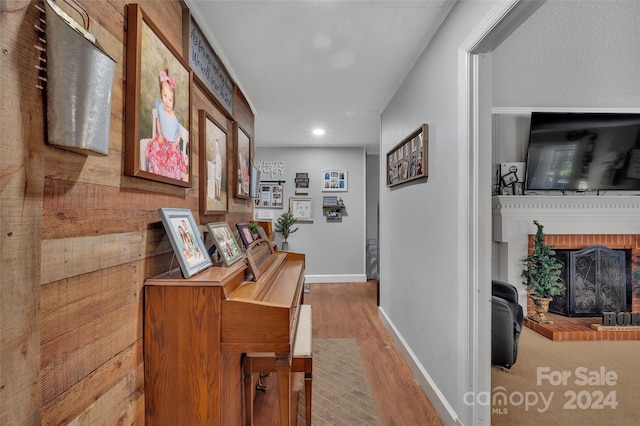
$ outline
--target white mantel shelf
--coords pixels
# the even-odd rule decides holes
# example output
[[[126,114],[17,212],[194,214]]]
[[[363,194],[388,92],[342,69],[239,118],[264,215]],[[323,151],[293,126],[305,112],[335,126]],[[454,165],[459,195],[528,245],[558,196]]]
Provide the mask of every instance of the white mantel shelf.
[[[522,283],[521,273],[523,266],[522,261],[527,254],[528,236],[536,233],[536,227],[532,222],[536,220],[543,225],[545,234],[640,234],[640,196],[627,196],[623,195],[607,196],[494,196],[492,200],[493,215],[493,240],[499,247],[498,271],[500,276],[495,278],[518,284]],[[520,304],[526,307],[526,295],[522,284]]]

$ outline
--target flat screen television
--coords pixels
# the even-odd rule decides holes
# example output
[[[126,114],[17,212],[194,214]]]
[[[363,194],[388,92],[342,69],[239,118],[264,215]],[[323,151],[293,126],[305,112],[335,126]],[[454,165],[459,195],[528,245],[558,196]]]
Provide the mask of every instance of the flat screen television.
[[[563,113],[533,112],[531,118],[525,189],[532,190],[592,191],[609,190],[640,190],[640,114],[628,113]]]

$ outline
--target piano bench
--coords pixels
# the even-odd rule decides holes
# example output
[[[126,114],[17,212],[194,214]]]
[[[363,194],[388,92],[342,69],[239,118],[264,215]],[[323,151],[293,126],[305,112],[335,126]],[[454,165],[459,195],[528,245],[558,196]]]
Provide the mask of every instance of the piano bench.
[[[298,323],[296,330],[290,369],[291,372],[300,372],[304,373],[305,390],[306,424],[311,426],[312,366],[312,333],[311,306],[302,304],[300,307]],[[245,383],[246,425],[253,425],[253,388],[252,373],[276,372],[276,354],[272,352],[250,352],[245,355],[242,362]]]

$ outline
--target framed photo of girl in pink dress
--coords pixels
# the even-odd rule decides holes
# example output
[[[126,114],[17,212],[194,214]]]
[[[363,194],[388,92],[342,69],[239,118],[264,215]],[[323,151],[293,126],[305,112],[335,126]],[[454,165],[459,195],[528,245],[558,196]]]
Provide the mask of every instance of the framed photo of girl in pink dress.
[[[191,187],[190,96],[192,81],[192,73],[188,64],[164,36],[159,28],[138,4],[129,4],[128,14],[125,148],[125,174],[185,187]]]

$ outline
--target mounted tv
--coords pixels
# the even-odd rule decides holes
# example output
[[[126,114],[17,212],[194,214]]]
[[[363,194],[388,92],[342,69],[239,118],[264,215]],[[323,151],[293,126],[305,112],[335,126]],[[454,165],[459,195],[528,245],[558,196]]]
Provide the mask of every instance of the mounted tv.
[[[640,114],[626,113],[560,113],[532,112],[526,172],[526,190],[590,191],[611,190],[640,190]]]

